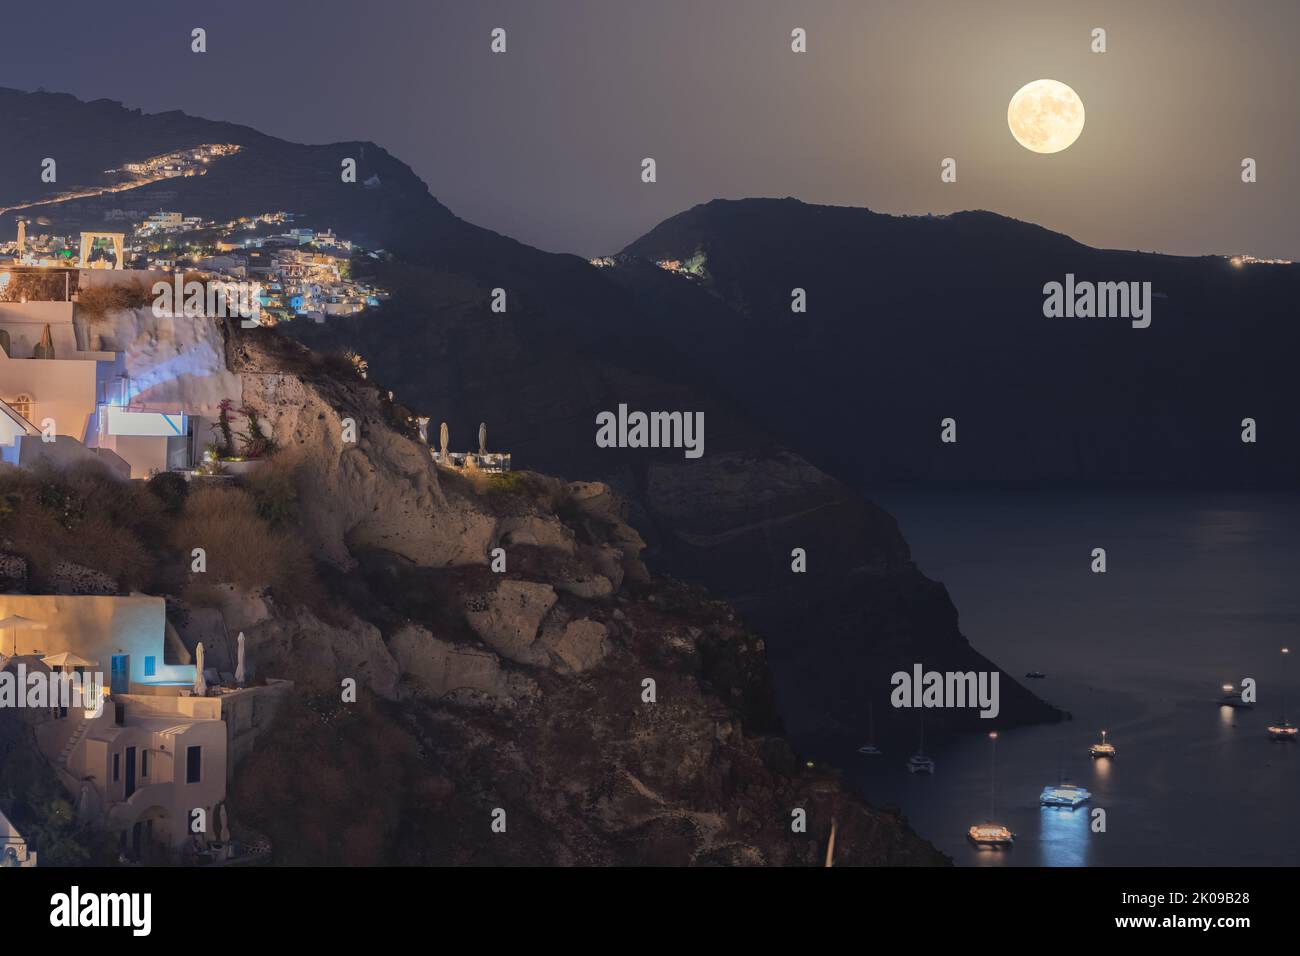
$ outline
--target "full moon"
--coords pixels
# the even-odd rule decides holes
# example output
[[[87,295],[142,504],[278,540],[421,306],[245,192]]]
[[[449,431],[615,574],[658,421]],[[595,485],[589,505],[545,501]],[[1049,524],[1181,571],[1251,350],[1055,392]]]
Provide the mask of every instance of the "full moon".
[[[1018,143],[1033,152],[1047,154],[1059,152],[1071,146],[1083,131],[1085,116],[1082,101],[1071,87],[1053,79],[1039,79],[1025,85],[1015,93],[1009,104],[1007,117],[1010,130]]]

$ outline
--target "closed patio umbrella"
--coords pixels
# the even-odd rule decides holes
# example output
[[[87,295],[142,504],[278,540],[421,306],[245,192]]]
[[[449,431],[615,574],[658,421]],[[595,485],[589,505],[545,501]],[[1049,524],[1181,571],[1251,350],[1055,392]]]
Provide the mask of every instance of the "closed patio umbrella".
[[[241,686],[245,683],[246,679],[245,646],[245,636],[242,631],[238,634],[237,643],[237,661],[235,673],[235,680],[237,685]]]
[[[194,693],[195,696],[206,696],[207,687],[204,675],[204,650],[203,645],[200,641],[196,647],[196,651]]]
[[[86,823],[89,819],[91,815],[91,809],[90,786],[86,781],[81,784],[80,792],[78,797],[76,810],[78,823]]]

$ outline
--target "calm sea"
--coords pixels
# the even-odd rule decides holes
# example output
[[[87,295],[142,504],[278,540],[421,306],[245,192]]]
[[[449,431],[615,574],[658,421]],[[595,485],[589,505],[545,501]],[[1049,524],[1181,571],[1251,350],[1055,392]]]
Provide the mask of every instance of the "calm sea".
[[[1014,675],[1041,670],[1048,678],[1026,681],[1039,695],[1073,713],[1073,722],[1001,733],[996,744],[996,804],[992,807],[992,743],[982,735],[932,749],[938,770],[933,777],[905,773],[906,753],[841,760],[868,799],[901,807],[917,830],[962,865],[1293,865],[1300,861],[1300,745],[1269,741],[1264,727],[1287,706],[1290,718],[1300,724],[1300,495],[1133,492],[980,492],[891,493],[875,499],[896,517],[922,571],[946,584],[959,611],[961,628],[974,645]],[[1040,809],[1036,798],[1044,785],[1056,783],[1063,769],[1067,780],[1090,788],[1094,800],[1077,811]],[[1017,835],[1009,853],[974,849],[965,842],[966,829],[994,814]],[[1260,702],[1250,711],[1221,708],[1214,701],[1223,684],[1256,678]],[[1114,761],[1089,759],[1086,749],[1105,727],[1119,752]],[[1106,833],[1090,832],[1090,809],[1106,810]],[[1107,573],[1091,573],[1091,551],[1106,549]]]

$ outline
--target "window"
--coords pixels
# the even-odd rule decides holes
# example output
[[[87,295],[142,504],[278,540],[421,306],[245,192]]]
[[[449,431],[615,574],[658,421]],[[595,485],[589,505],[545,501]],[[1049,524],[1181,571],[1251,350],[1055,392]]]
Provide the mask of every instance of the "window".
[[[151,677],[156,676],[156,656],[144,656],[144,677]]]
[[[141,778],[147,778],[149,774],[149,751],[145,748],[141,753]]]
[[[30,422],[32,417],[34,401],[30,394],[23,393],[16,397],[10,404],[15,412]]]
[[[187,761],[186,782],[191,784],[200,782],[201,766],[201,746],[191,746],[187,748]]]
[[[120,778],[120,754],[113,754],[112,771],[112,778],[113,782],[117,782]]]

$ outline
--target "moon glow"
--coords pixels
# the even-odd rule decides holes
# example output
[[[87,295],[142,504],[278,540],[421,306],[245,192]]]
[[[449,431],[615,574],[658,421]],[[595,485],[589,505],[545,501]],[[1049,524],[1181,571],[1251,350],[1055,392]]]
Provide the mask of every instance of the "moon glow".
[[[1071,146],[1083,131],[1085,115],[1082,102],[1074,90],[1064,83],[1049,79],[1039,79],[1025,85],[1015,93],[1010,102],[1007,116],[1009,128],[1018,143],[1033,152],[1047,154],[1059,152]]]

